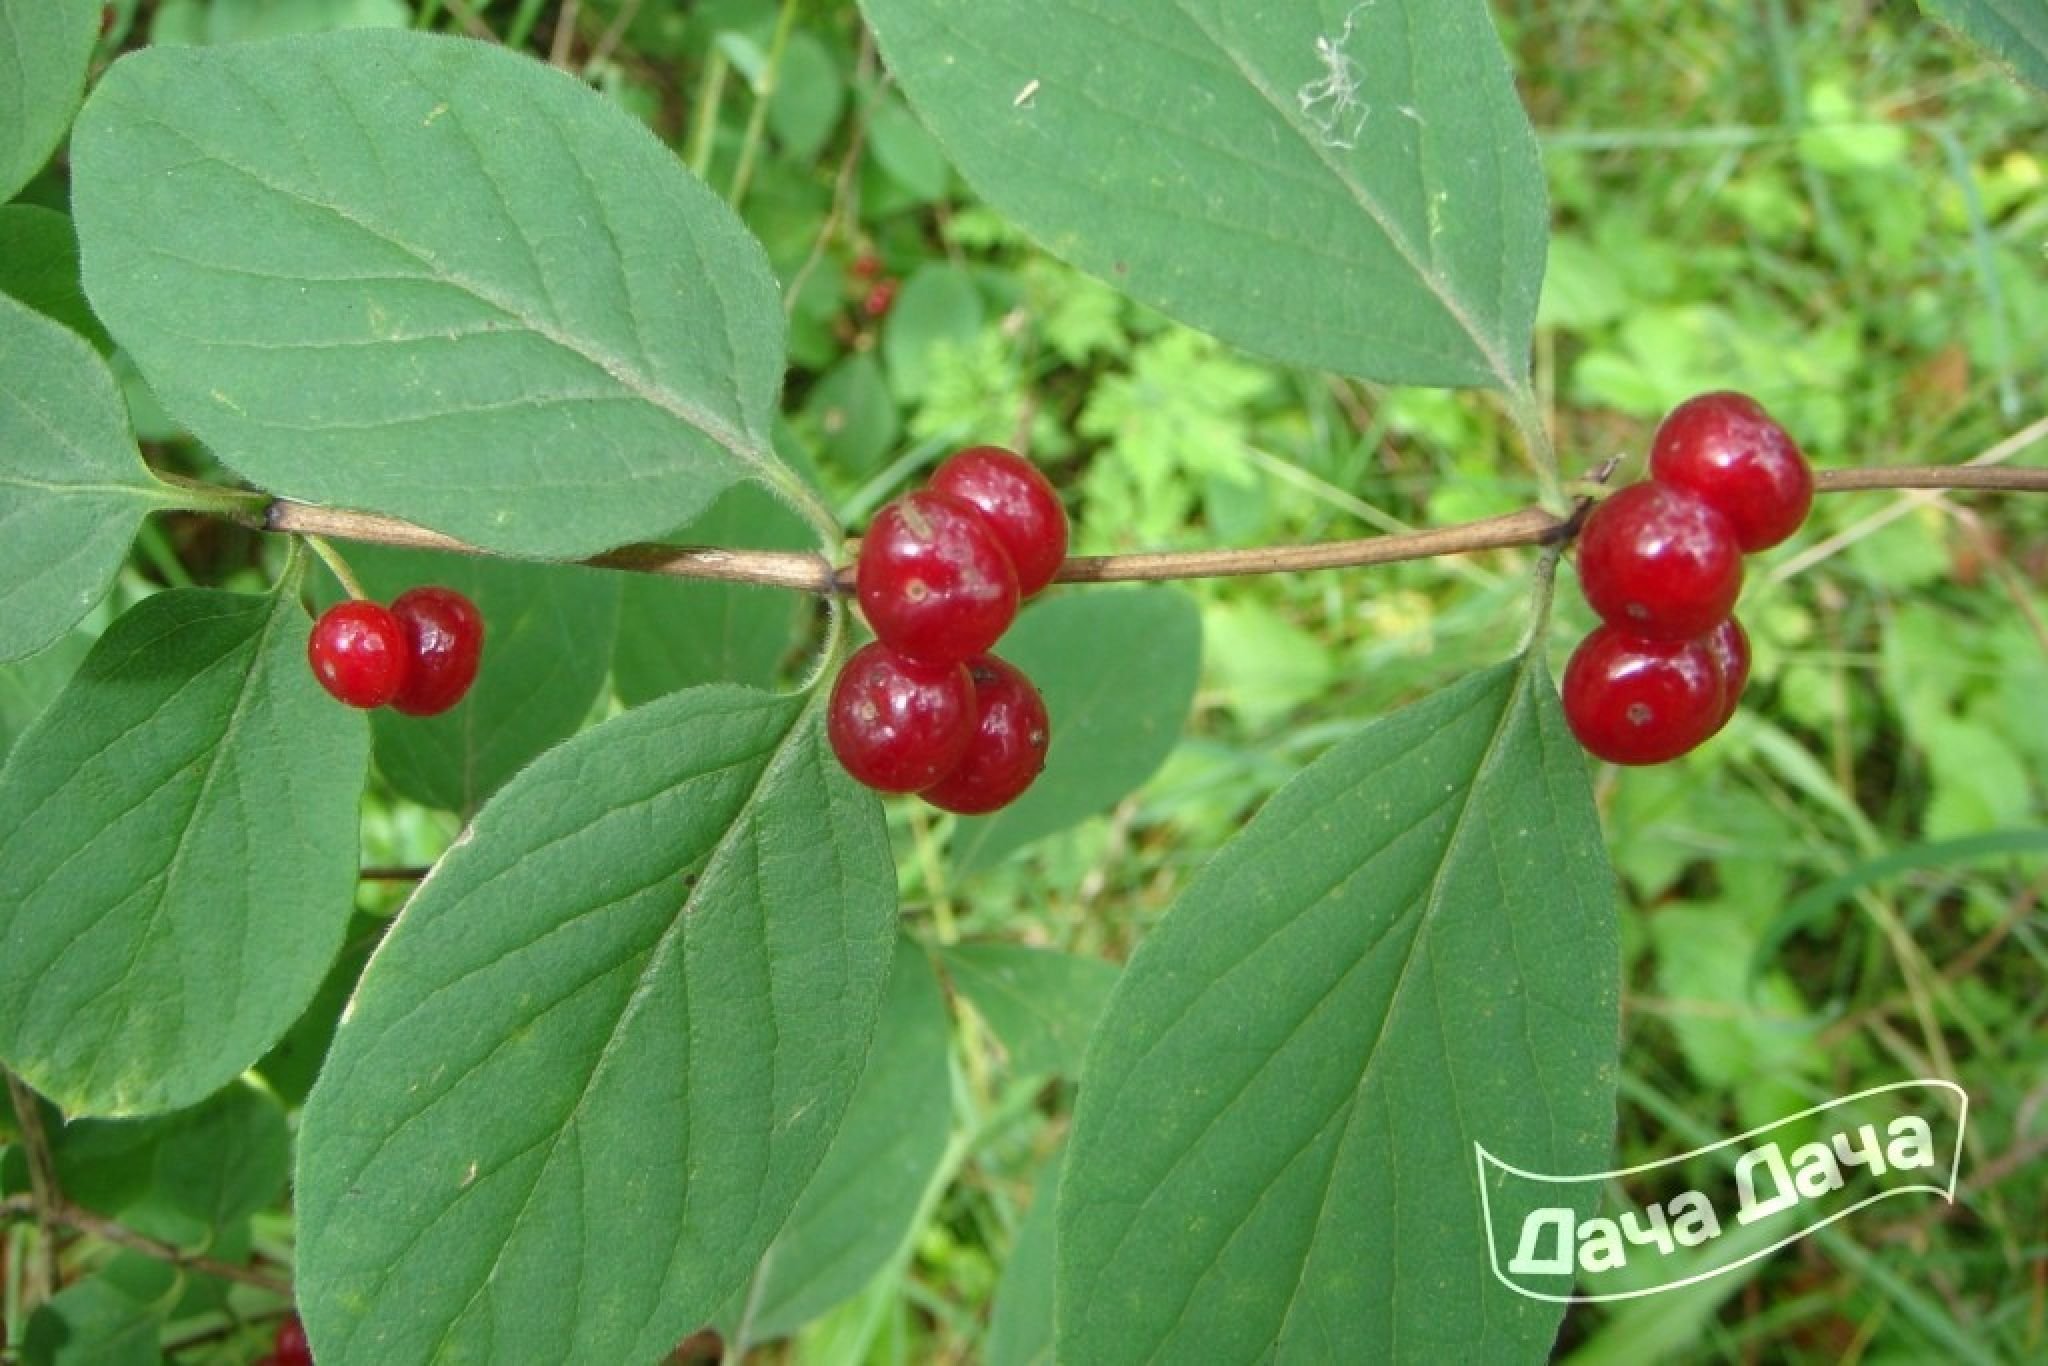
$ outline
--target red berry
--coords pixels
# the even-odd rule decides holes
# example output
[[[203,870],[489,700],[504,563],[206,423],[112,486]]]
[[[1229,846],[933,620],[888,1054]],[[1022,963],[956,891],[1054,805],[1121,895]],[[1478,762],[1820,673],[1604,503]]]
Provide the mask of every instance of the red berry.
[[[1814,494],[1814,478],[1804,455],[1788,433],[1755,401],[1737,393],[1719,392],[1698,396],[1678,406],[1664,419],[1653,439],[1650,467],[1653,478],[1672,487],[1688,489],[1710,504],[1729,521],[1741,550],[1752,552],[1778,545],[1792,535],[1806,519]]]
[[[1737,620],[1732,616],[1704,638],[1703,643],[1714,661],[1723,683],[1723,704],[1714,728],[1715,733],[1726,725],[1737,709],[1748,679],[1751,663],[1750,643],[1745,631]]]
[[[1019,597],[1015,570],[994,531],[974,508],[944,494],[928,490],[910,493],[881,509],[860,547],[856,571],[857,594],[868,620],[882,642],[917,661],[940,665],[965,662],[995,644],[1014,618]]]
[[[1646,638],[1684,640],[1703,636],[1730,615],[1742,583],[1741,555],[1728,522],[1706,502],[1687,492],[1652,482],[1625,487],[1592,510],[1580,535],[1578,566],[1585,597],[1606,622]]]
[[[1021,671],[992,655],[983,655],[969,663],[978,716],[974,733],[963,758],[951,772],[920,795],[934,806],[960,814],[980,814],[1003,808],[1027,790],[1044,767],[1050,736],[1049,721],[1041,695]]]
[[[899,282],[893,278],[878,280],[867,293],[862,302],[862,310],[869,319],[879,320],[886,316],[892,307],[899,288]]]
[[[864,252],[854,258],[850,265],[850,273],[857,280],[871,280],[880,274],[882,267],[881,259],[874,252]]]
[[[1619,764],[1639,765],[1666,762],[1694,749],[1718,727],[1724,699],[1723,679],[1704,641],[1658,641],[1634,637],[1609,625],[1593,631],[1573,653],[1565,671],[1561,691],[1564,714],[1579,742],[1596,757]]]
[[[864,646],[850,658],[835,681],[827,712],[828,738],[841,763],[858,782],[884,792],[909,793],[929,787],[956,768],[975,732],[975,697],[966,665],[930,666],[919,664],[877,642]]]
[[[312,1366],[313,1359],[305,1330],[299,1317],[293,1313],[280,1322],[274,1341],[273,1358],[280,1366]]]
[[[1001,447],[980,446],[958,452],[941,465],[930,480],[930,487],[971,505],[980,512],[1006,550],[1016,571],[1020,596],[1029,598],[1050,583],[1066,556],[1069,539],[1068,520],[1055,489],[1033,463]]]
[[[325,612],[314,625],[309,639],[308,658],[316,678],[331,695],[349,706],[366,709],[385,705],[397,696],[406,681],[409,659],[405,629],[391,611],[370,601],[354,600],[340,603]]]
[[[483,621],[473,602],[460,592],[442,587],[422,587],[407,591],[393,602],[391,611],[406,631],[409,666],[404,683],[391,703],[397,711],[416,716],[434,716],[456,705],[468,691],[477,673],[483,641]]]

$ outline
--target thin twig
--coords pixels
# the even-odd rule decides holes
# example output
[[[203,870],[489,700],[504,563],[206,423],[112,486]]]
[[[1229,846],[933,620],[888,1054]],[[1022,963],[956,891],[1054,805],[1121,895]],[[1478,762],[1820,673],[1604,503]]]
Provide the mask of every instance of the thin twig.
[[[24,1082],[10,1071],[5,1073],[7,1088],[29,1166],[31,1205],[37,1232],[36,1255],[29,1265],[24,1295],[28,1308],[42,1303],[54,1294],[57,1282],[57,1255],[56,1228],[64,1199],[57,1181],[54,1157],[43,1122],[40,1097]]]
[[[586,57],[583,70],[587,76],[609,59],[638,15],[644,0],[625,0],[616,16]]]
[[[391,867],[365,867],[358,872],[359,879],[366,881],[416,881],[424,879],[431,871],[431,867],[419,866],[395,866]]]
[[[856,114],[846,150],[835,177],[832,201],[807,257],[790,279],[784,293],[785,312],[791,311],[805,284],[821,262],[833,237],[854,215],[850,207],[858,186],[857,176],[873,112],[888,84],[887,73],[870,99],[862,102]],[[863,26],[855,70],[855,87],[864,80],[874,61],[873,34]]]
[[[550,46],[549,64],[564,70],[570,70],[576,29],[579,18],[580,0],[563,0]]]
[[[225,1262],[189,1252],[173,1244],[147,1236],[115,1221],[75,1205],[67,1205],[59,1212],[60,1221],[76,1230],[149,1257],[200,1273],[257,1287],[289,1299],[293,1292],[289,1281],[247,1266]]]
[[[1157,552],[1071,558],[1060,568],[1056,582],[1085,583],[1173,580],[1361,567],[1499,549],[1559,543],[1575,532],[1575,521],[1533,506],[1508,514],[1442,528],[1308,544],[1181,552]],[[636,543],[579,562],[590,567],[769,586],[820,594],[852,591],[852,569],[830,567],[821,556],[802,552],[753,551]],[[263,530],[474,555],[494,553],[400,519],[276,500],[257,522]],[[2048,492],[2048,469],[1950,466],[1822,470],[1815,478],[1820,493],[1899,489],[1925,489]]]

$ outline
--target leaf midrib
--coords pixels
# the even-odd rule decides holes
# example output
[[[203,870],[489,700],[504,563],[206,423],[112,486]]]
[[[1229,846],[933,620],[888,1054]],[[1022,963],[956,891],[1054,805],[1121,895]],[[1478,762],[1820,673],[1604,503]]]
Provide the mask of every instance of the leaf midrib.
[[[1508,361],[1493,338],[1488,336],[1447,280],[1432,264],[1426,263],[1374,194],[1349,174],[1347,166],[1300,127],[1295,114],[1242,55],[1223,40],[1182,0],[1174,0],[1175,8],[1234,66],[1244,80],[1272,109],[1371,220],[1391,246],[1473,346],[1506,393],[1517,393],[1527,382]]]
[[[1467,834],[1474,801],[1504,753],[1502,742],[1528,698],[1528,673],[1537,652],[1525,649],[1510,676],[1501,712],[1468,785],[1415,927],[1378,1031],[1359,1069],[1359,1083],[1343,1106],[1344,1115],[1331,1155],[1332,1170],[1341,1157],[1368,1079],[1398,1011],[1415,962],[1422,956],[1418,949],[1440,909],[1449,869]],[[1329,1211],[1336,1183],[1326,1177],[1323,1201],[1311,1226],[1311,1235],[1272,1346],[1277,1355],[1284,1343],[1314,1254],[1314,1245]],[[1398,1330],[1398,1319],[1390,1317],[1390,1332]],[[1399,1259],[1399,1243],[1394,1243],[1394,1256]]]
[[[576,1128],[589,1097],[609,1068],[624,1035],[650,993],[696,909],[698,899],[714,881],[713,873],[724,865],[738,832],[750,827],[752,813],[771,777],[779,773],[799,746],[797,741],[823,694],[815,691],[795,716],[742,802],[706,857],[697,880],[690,886],[679,908],[650,950],[635,984],[586,1077],[568,1114],[543,1143],[546,1149],[518,1214],[507,1225],[514,1230],[523,1222],[544,1177],[553,1166],[560,1143]],[[427,1356],[437,1360],[454,1330],[493,1283],[516,1239],[509,1235],[502,1240],[491,1265],[461,1307],[448,1316]],[[771,1090],[776,1058],[771,1052],[766,1064]]]

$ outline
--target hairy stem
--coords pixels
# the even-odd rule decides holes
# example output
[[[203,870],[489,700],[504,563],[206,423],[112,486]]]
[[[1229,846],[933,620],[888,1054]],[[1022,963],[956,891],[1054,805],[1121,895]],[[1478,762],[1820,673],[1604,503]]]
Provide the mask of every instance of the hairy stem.
[[[1553,544],[1570,537],[1573,519],[1538,506],[1503,515],[1436,529],[1307,544],[1183,552],[1158,552],[1070,558],[1055,578],[1060,583],[1093,583],[1190,579],[1360,567],[1498,549]],[[757,551],[638,543],[581,561],[590,567],[777,587],[818,594],[851,592],[851,568],[833,568],[822,555],[801,552]],[[274,500],[258,518],[243,519],[262,530],[477,555],[494,553],[399,519]],[[2048,492],[2048,469],[1966,466],[1833,469],[1816,474],[1819,493],[1914,489]]]

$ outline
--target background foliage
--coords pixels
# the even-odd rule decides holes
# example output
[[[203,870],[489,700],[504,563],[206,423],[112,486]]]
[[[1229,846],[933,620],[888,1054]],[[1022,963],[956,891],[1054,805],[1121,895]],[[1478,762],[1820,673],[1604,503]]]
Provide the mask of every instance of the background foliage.
[[[1568,1314],[1559,1351],[1569,1360],[2034,1360],[2045,1350],[2048,930],[2040,889],[2039,835],[2048,762],[2048,510],[2027,501],[1873,495],[1825,499],[1798,542],[1759,564],[1743,608],[1759,652],[1752,701],[1726,736],[1673,768],[1597,775],[1599,811],[1621,879],[1622,1166],[1898,1076],[1953,1075],[1976,1100],[1958,1208],[1886,1203],[1820,1238],[1688,1292]],[[789,381],[772,431],[757,395],[738,427],[778,452],[851,524],[958,442],[1027,444],[1069,496],[1082,551],[1248,544],[1450,522],[1524,505],[1533,495],[1496,399],[1376,386],[1268,364],[1187,329],[1030,246],[996,166],[950,163],[888,73],[890,1],[879,53],[850,3],[812,0],[782,32],[771,0],[407,3],[403,0],[125,0],[93,61],[145,43],[206,46],[352,24],[480,32],[571,67],[680,152],[759,237],[788,300]],[[772,1250],[717,1323],[771,1360],[1043,1360],[1051,1345],[1052,1193],[1082,1050],[1117,965],[1282,783],[1395,708],[1496,661],[1520,614],[1529,557],[1508,554],[1375,571],[1056,594],[1020,623],[1015,649],[1043,677],[1060,735],[1101,737],[1092,765],[1056,753],[1041,794],[989,822],[938,822],[908,802],[886,807],[906,920],[871,1068],[846,1103],[858,1166],[860,1210],[785,1180],[796,1214],[780,1232],[717,1216]],[[1910,4],[1565,2],[1492,7],[1537,133],[1553,224],[1533,365],[1570,471],[1641,450],[1659,413],[1702,388],[1747,388],[1778,413],[1823,464],[1943,463],[1975,456],[2043,411],[2048,338],[2046,103]],[[375,735],[361,861],[355,920],[292,931],[346,947],[305,1017],[265,1060],[220,1056],[187,1110],[146,1120],[80,1120],[56,1130],[60,1180],[74,1201],[148,1234],[225,1261],[289,1267],[297,1228],[284,1188],[287,1142],[348,990],[421,867],[440,857],[482,797],[549,745],[625,706],[651,703],[644,725],[693,724],[656,699],[709,678],[788,683],[806,662],[811,615],[766,590],[609,581],[571,569],[427,565],[351,551],[366,578],[454,578],[486,602],[496,674],[449,722]],[[7,1226],[7,1349],[29,1360],[247,1361],[281,1300],[83,1237],[66,1254],[72,1284],[36,1319],[19,1315],[26,1227]],[[82,304],[65,153],[41,173],[31,130],[0,124],[0,183],[27,182],[1,220],[0,324],[35,309],[109,356],[153,469],[228,479],[169,418]],[[120,609],[187,613],[197,584],[258,613],[277,551],[217,519],[154,516],[102,604],[53,646],[0,668],[0,747],[42,714]],[[1934,4],[2036,80],[2042,55],[2021,27],[1985,30],[2010,5]],[[736,489],[679,535],[735,543],[766,520]],[[360,766],[364,737],[305,719],[327,768]],[[49,43],[81,45],[88,9],[0,1],[0,11],[69,16]],[[206,234],[190,206],[132,233],[137,242]],[[0,1112],[0,1183],[25,1188],[16,1123]],[[507,541],[571,545],[577,528],[540,519]],[[260,635],[242,694],[287,714],[297,700],[260,691]],[[108,516],[140,515],[152,484],[128,480]],[[324,955],[296,943],[262,955],[277,974]],[[220,988],[255,1012],[274,978]],[[884,317],[865,305],[880,278],[902,282]],[[780,327],[758,278],[754,324]],[[1565,600],[1560,649],[1585,622]],[[1167,291],[1149,301],[1202,322]]]

